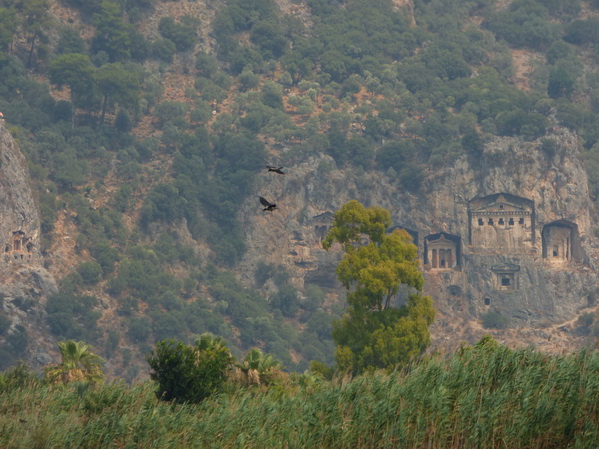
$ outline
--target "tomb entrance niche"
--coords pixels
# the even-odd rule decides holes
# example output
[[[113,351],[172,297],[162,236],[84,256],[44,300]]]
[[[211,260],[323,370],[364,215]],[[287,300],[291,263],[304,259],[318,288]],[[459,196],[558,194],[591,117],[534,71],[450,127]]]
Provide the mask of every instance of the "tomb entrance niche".
[[[323,213],[312,217],[311,223],[314,227],[314,231],[317,238],[320,242],[324,239],[328,232],[332,227],[334,219],[334,213],[327,211]]]
[[[514,253],[530,251],[535,243],[535,218],[534,201],[506,193],[498,193],[482,197],[476,197],[469,202],[468,212],[469,220],[469,243],[471,247],[495,251],[499,250]]]
[[[27,237],[23,231],[18,230],[13,232],[7,241],[5,241],[4,246],[5,260],[8,261],[11,257],[18,260],[31,259],[34,245],[31,237]]]
[[[580,244],[580,238],[578,228],[576,224],[567,220],[559,220],[547,224],[543,227],[542,234],[542,257],[553,262],[562,262],[571,261],[580,262],[582,259],[582,250]]]
[[[25,240],[25,233],[21,230],[13,232],[13,252],[18,253],[20,253],[23,249],[23,244]]]
[[[461,265],[461,240],[459,236],[441,232],[443,233],[432,234],[425,237],[424,242],[424,266],[430,269],[453,269]]]
[[[512,290],[518,288],[518,278],[517,274],[520,270],[520,266],[515,264],[509,263],[504,264],[491,266],[491,270],[495,273],[495,288],[498,290]]]

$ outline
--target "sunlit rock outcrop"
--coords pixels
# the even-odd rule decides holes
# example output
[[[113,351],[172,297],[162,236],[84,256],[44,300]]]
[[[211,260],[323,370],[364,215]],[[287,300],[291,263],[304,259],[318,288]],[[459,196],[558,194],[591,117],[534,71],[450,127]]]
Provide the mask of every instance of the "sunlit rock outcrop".
[[[0,262],[0,293],[6,302],[16,298],[39,298],[56,291],[56,282],[43,266],[40,245],[40,219],[38,209],[31,191],[29,174],[26,161],[6,127],[4,121],[0,119]]]
[[[510,326],[534,326],[571,320],[586,308],[594,305],[597,298],[597,240],[593,232],[593,208],[588,189],[587,176],[581,161],[576,136],[557,127],[548,138],[555,140],[557,150],[553,155],[542,151],[541,140],[531,142],[516,138],[496,138],[485,146],[484,152],[476,157],[464,155],[440,168],[428,170],[418,192],[411,193],[404,190],[392,171],[335,170],[333,161],[325,155],[288,167],[288,175],[275,177],[265,172],[257,189],[255,205],[249,202],[240,213],[245,226],[249,251],[239,267],[246,282],[251,283],[254,270],[259,261],[285,265],[299,287],[313,282],[332,292],[342,292],[336,282],[334,268],[341,253],[322,249],[320,242],[331,224],[334,211],[351,199],[357,199],[367,206],[374,205],[390,209],[396,227],[408,230],[418,247],[426,283],[425,290],[435,298],[441,321],[449,325],[454,318],[475,320],[492,310],[506,318]],[[279,204],[279,210],[267,214],[258,207],[258,195],[267,196]]]

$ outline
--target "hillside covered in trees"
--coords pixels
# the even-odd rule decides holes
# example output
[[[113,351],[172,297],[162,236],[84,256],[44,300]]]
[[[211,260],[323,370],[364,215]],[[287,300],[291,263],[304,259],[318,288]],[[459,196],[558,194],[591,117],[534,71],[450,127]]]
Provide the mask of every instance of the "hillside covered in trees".
[[[213,1],[207,0],[0,0],[0,112],[27,159],[42,218],[42,247],[45,263],[59,282],[59,291],[41,302],[32,298],[1,298],[20,314],[39,309],[45,318],[43,328],[15,322],[7,307],[0,309],[0,370],[14,365],[19,358],[30,359],[33,346],[52,351],[54,345],[42,341],[84,340],[108,361],[110,375],[130,380],[148,375],[143,358],[160,339],[175,338],[189,342],[207,331],[224,338],[237,357],[255,347],[274,355],[290,371],[304,371],[312,360],[331,365],[333,358],[332,322],[343,315],[344,302],[330,300],[328,291],[317,285],[295,286],[287,267],[264,262],[255,268],[252,288],[240,282],[235,270],[248,247],[238,210],[250,200],[258,204],[254,188],[267,163],[291,166],[318,154],[331,156],[319,169],[324,177],[335,171],[396,177],[403,191],[418,192],[424,175],[465,154],[476,161],[486,142],[496,136],[515,136],[525,141],[542,138],[544,153],[556,153],[555,142],[549,137],[554,120],[580,137],[594,201],[599,197],[599,95],[598,48],[599,0],[416,0],[412,1],[244,0]],[[594,338],[599,335],[598,318],[590,312],[581,323],[581,331]]]

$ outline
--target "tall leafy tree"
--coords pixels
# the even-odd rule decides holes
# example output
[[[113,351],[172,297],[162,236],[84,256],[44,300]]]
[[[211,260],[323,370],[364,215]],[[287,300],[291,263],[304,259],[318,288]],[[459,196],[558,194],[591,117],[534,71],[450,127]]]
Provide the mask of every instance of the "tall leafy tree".
[[[93,87],[93,76],[94,68],[88,56],[83,54],[71,53],[63,55],[52,61],[49,66],[49,74],[50,82],[58,86],[68,86],[70,89],[71,103],[75,108],[83,98],[90,93]],[[74,114],[72,114],[73,120],[72,125],[74,125]]]
[[[14,8],[10,8],[0,7],[0,52],[10,48],[12,44],[14,34],[16,31],[19,22]]]
[[[86,53],[86,45],[85,40],[81,37],[79,33],[76,29],[72,28],[64,27],[60,32],[60,36],[57,45],[56,52],[60,54],[77,53],[83,54]]]
[[[190,16],[184,16],[180,23],[175,22],[173,18],[169,17],[165,17],[161,19],[158,28],[161,35],[166,39],[168,39],[174,43],[177,51],[186,51],[192,49],[197,39],[196,27],[198,26],[197,19]]]
[[[114,101],[124,106],[136,106],[139,99],[139,94],[141,87],[141,82],[140,77],[136,71],[128,69],[122,63],[110,63],[104,65],[97,69],[94,75],[99,90],[103,97],[101,116],[100,122],[103,124],[108,103],[110,98],[115,99]]]
[[[574,89],[576,80],[568,70],[559,65],[550,71],[547,90],[548,95],[552,98],[557,98],[570,95]]]
[[[50,5],[48,0],[28,0],[23,2],[22,11],[24,17],[23,24],[24,31],[30,36],[28,38],[30,46],[27,63],[27,66],[30,66],[35,46],[36,41],[44,29],[50,25],[50,18],[48,14]]]
[[[414,357],[422,353],[430,343],[428,328],[432,323],[435,313],[431,298],[421,294],[424,281],[418,267],[417,247],[411,243],[411,238],[407,232],[399,230],[389,234],[385,233],[392,223],[389,211],[376,207],[366,208],[354,199],[346,204],[335,214],[334,225],[323,241],[324,248],[328,249],[336,242],[342,245],[345,253],[337,268],[338,278],[348,291],[347,299],[349,307],[341,320],[334,323],[333,337],[337,345],[336,354],[338,369],[356,374],[365,371],[380,368],[390,369],[406,363]],[[399,307],[394,306],[393,301],[403,287],[408,295],[407,303]]]
[[[92,49],[96,51],[105,51],[108,55],[111,61],[125,60],[131,57],[133,30],[132,26],[124,22],[122,16],[122,8],[118,3],[107,1],[103,1],[100,5],[99,11],[94,16],[94,24],[96,27],[96,34],[92,43]]]

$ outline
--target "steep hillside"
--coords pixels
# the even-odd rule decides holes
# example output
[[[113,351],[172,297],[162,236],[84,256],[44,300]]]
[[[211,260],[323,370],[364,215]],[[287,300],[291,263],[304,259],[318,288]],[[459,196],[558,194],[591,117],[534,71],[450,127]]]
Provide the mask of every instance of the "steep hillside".
[[[0,37],[0,108],[6,119],[0,150],[25,156],[32,180],[20,175],[24,162],[0,166],[16,182],[6,183],[0,219],[12,265],[3,265],[4,297],[0,330],[0,349],[6,353],[7,366],[22,356],[39,369],[55,356],[55,342],[65,338],[86,340],[106,358],[109,375],[132,379],[146,376],[145,354],[162,338],[190,340],[207,331],[223,336],[239,357],[254,346],[275,354],[290,370],[305,370],[310,359],[333,364],[332,321],[343,314],[345,294],[334,277],[339,250],[323,251],[321,242],[337,209],[351,199],[389,209],[397,227],[410,231],[418,248],[427,287],[439,310],[433,329],[433,348],[450,348],[490,332],[509,344],[532,344],[554,353],[593,343],[599,334],[596,283],[597,252],[595,203],[599,193],[599,82],[593,28],[599,15],[597,2],[555,0],[550,8],[539,0],[397,1],[290,1],[130,0],[126,2],[51,0],[26,8],[22,2],[0,2],[0,20],[7,32]],[[258,196],[277,202],[278,211],[263,213]],[[284,165],[285,176],[266,172],[266,164]],[[27,271],[12,262],[28,256],[27,244],[32,241]]]

